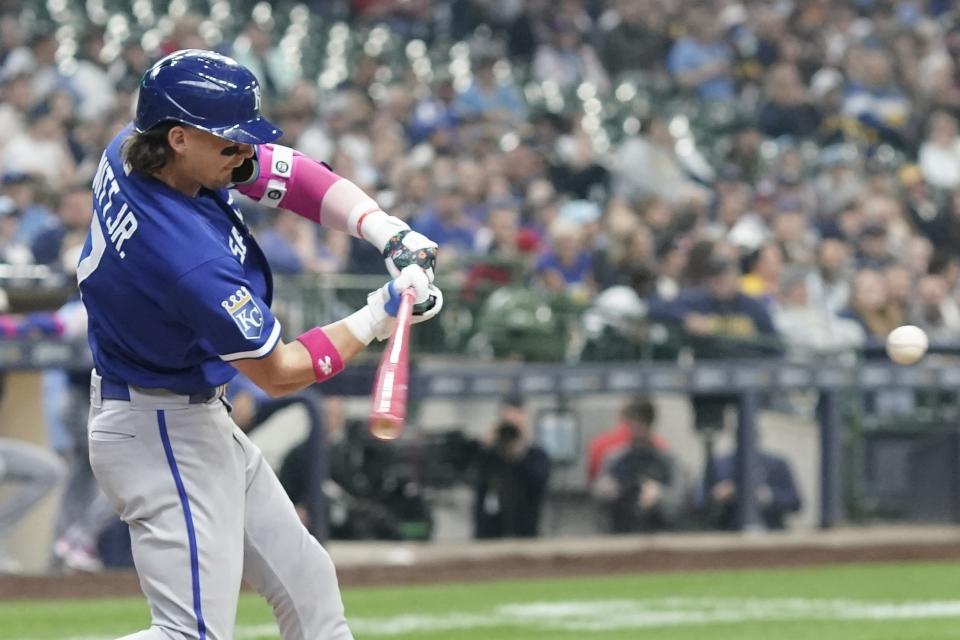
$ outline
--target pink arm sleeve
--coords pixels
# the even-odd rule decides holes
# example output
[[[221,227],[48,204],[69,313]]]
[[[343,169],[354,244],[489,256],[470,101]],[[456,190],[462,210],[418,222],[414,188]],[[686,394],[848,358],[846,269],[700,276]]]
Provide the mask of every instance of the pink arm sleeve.
[[[385,216],[377,203],[354,184],[348,180],[339,176],[326,166],[290,148],[280,145],[267,144],[257,146],[259,173],[251,182],[234,187],[241,193],[268,206],[286,209],[324,226],[361,238],[369,239],[376,246],[383,247],[386,240],[379,237],[381,233],[369,233],[374,216],[368,215],[377,212],[381,216]]]

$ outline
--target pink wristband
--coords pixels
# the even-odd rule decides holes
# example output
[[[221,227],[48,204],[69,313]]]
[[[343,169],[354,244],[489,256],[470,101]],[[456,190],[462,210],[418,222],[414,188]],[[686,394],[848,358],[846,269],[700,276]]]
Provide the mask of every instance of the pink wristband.
[[[316,327],[295,338],[303,344],[309,353],[317,382],[322,382],[338,374],[345,368],[340,355],[336,348],[326,335],[322,328]]]

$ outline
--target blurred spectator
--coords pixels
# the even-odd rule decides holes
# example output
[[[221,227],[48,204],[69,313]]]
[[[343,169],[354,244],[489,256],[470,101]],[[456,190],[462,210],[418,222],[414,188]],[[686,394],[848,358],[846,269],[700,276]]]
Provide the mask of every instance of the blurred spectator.
[[[456,164],[457,182],[460,192],[463,197],[463,208],[468,217],[477,224],[481,224],[486,220],[489,209],[488,192],[490,185],[490,178],[479,163],[470,158],[461,157]]]
[[[759,507],[760,525],[766,530],[782,530],[786,528],[788,516],[800,510],[802,503],[790,465],[786,458],[760,449],[760,443],[755,454],[756,466],[749,471],[755,483],[755,499]],[[722,530],[737,530],[738,488],[736,476],[736,453],[718,457],[713,464],[713,478],[702,499],[705,505],[709,525]]]
[[[734,127],[731,132],[730,149],[728,160],[730,164],[738,168],[743,179],[752,183],[761,178],[761,161],[760,148],[765,139],[758,129],[752,118],[746,121],[739,121],[734,123]]]
[[[51,186],[56,187],[69,183],[73,177],[75,165],[74,158],[66,144],[67,137],[62,123],[51,110],[50,102],[42,102],[33,107],[27,114],[27,128],[8,141],[3,151],[3,170],[7,173],[25,173],[44,178]]]
[[[731,231],[748,211],[752,194],[750,187],[741,180],[740,171],[736,165],[727,165],[719,171],[715,185],[715,199],[713,203],[713,222],[718,226],[718,233],[726,233]],[[743,242],[739,243],[731,239],[734,244],[753,244],[753,242]]]
[[[892,306],[901,310],[906,315],[909,311],[911,304],[911,299],[915,294],[916,283],[907,267],[900,263],[893,263],[883,271],[883,275],[886,282],[888,294],[888,303]]]
[[[269,104],[281,96],[286,95],[299,79],[299,68],[281,48],[274,45],[272,31],[254,20],[250,20],[241,35],[234,41],[232,54],[237,61],[251,70],[261,83],[262,91]]]
[[[549,31],[547,24],[551,15],[553,3],[549,0],[528,0],[520,5],[517,12],[509,22],[507,29],[507,48],[512,57],[527,60],[532,60],[537,52],[538,42],[546,37]],[[476,27],[471,25],[470,30]]]
[[[477,232],[477,260],[468,271],[462,294],[466,300],[475,301],[479,294],[496,287],[527,278],[530,270],[536,243],[531,233],[520,229],[518,211],[505,207],[495,207],[490,211],[486,225]]]
[[[166,38],[161,45],[158,58],[182,49],[208,49],[207,45],[200,33],[200,29],[203,22],[203,17],[195,13],[185,13],[175,18]]]
[[[774,309],[780,289],[780,279],[783,269],[783,255],[777,243],[768,242],[746,255],[742,261],[744,275],[740,279],[740,290],[745,294],[761,301],[768,310]]]
[[[903,263],[910,273],[912,279],[916,279],[920,276],[928,272],[933,256],[933,244],[926,238],[922,236],[914,235],[908,241],[903,259]]]
[[[678,160],[675,150],[675,141],[669,130],[667,121],[659,116],[649,119],[644,135],[627,138],[615,152],[613,160],[614,190],[617,195],[632,201],[653,197],[663,200],[673,205],[685,204],[691,202],[707,202],[707,190],[692,180]],[[644,171],[638,171],[637,167],[644,167]]]
[[[608,93],[610,86],[609,78],[591,45],[585,42],[580,28],[575,24],[559,17],[551,26],[548,38],[538,46],[532,62],[532,76],[542,82],[548,81],[554,83],[562,90],[575,89],[582,83],[589,83],[602,95]]]
[[[786,15],[776,7],[768,5],[759,5],[752,8],[749,22],[744,25],[740,14],[745,13],[743,5],[734,4],[727,7],[717,19],[725,25],[735,25],[730,35],[738,54],[742,58],[741,73],[746,77],[753,80],[760,76],[781,58],[781,50],[787,32]]]
[[[536,537],[539,533],[540,517],[550,473],[550,461],[544,449],[532,441],[532,435],[524,399],[515,395],[505,399],[500,407],[498,422],[492,426],[477,454],[474,505],[474,534],[477,539],[512,537]]]
[[[911,105],[902,88],[896,82],[888,53],[879,48],[862,48],[852,53],[849,58],[848,66],[851,71],[851,78],[846,88],[844,102],[844,112],[857,119],[873,137],[898,145],[903,143],[903,133],[911,114]]]
[[[878,342],[885,340],[890,331],[905,323],[905,310],[890,301],[888,286],[882,274],[874,269],[865,268],[857,271],[853,281],[851,298],[849,308],[840,315],[858,322],[863,328],[868,339]]]
[[[960,306],[955,298],[950,295],[949,288],[945,277],[938,274],[930,274],[922,277],[917,284],[916,299],[910,311],[909,318],[910,323],[920,327],[926,332],[931,342],[938,343],[954,343],[960,336]]]
[[[347,248],[345,239],[339,238],[335,240],[329,237],[327,242],[322,241],[316,225],[303,218],[296,216],[277,215],[272,217],[271,224],[259,237],[259,243],[264,253],[270,261],[274,274],[331,273],[339,270],[346,258]]]
[[[850,279],[852,275],[852,265],[849,247],[840,238],[826,237],[818,244],[815,269],[811,272],[807,279],[809,300],[815,305],[835,314],[847,309],[850,295]]]
[[[839,317],[835,311],[811,299],[808,284],[810,277],[804,268],[794,267],[786,271],[781,281],[778,303],[772,315],[778,334],[782,337],[789,356],[813,362],[819,357],[837,355],[862,346],[866,340],[863,328],[854,320]]]
[[[943,203],[938,205],[932,201],[925,198],[926,194],[921,191],[918,195],[918,200],[909,202],[908,212],[914,225],[933,243],[936,252],[952,253],[960,242],[960,189],[950,193]],[[925,183],[914,185],[913,190],[920,190]]]
[[[925,180],[918,165],[908,164],[898,170],[898,180],[902,194],[902,198],[908,218],[915,229],[937,245],[943,242],[943,238],[936,239],[942,232],[943,220],[940,214],[944,212],[937,193]]]
[[[435,185],[435,199],[431,207],[410,221],[411,227],[430,238],[441,238],[435,241],[445,247],[444,256],[448,268],[454,268],[465,261],[475,250],[477,225],[469,219],[463,207],[463,197],[454,178],[449,178],[448,182]]]
[[[647,398],[635,398],[622,410],[623,421],[615,433],[595,441],[591,448],[591,470],[596,463],[592,485],[592,493],[604,506],[608,512],[611,532],[616,533],[650,532],[669,528],[674,524],[677,512],[682,502],[683,483],[674,460],[666,450],[665,441],[655,434],[656,413],[652,403]]]
[[[599,291],[618,284],[629,284],[631,275],[641,269],[648,269],[656,278],[656,273],[653,266],[656,262],[653,235],[646,225],[635,223],[621,235],[607,235],[607,246],[596,252],[593,258],[593,273]]]
[[[739,270],[735,261],[723,255],[713,255],[708,260],[707,267],[706,287],[683,290],[676,299],[669,301],[654,301],[651,305],[651,317],[681,327],[691,339],[697,356],[714,357],[768,354],[779,352],[779,342],[770,316],[763,304],[739,291]]]
[[[541,283],[546,290],[555,293],[566,293],[576,296],[586,297],[596,289],[592,273],[592,257],[590,251],[584,245],[583,226],[567,218],[559,218],[552,223],[549,230],[550,247],[538,260],[535,269]]]
[[[496,207],[489,212],[485,226],[478,231],[476,239],[477,252],[482,255],[501,257],[506,259],[518,257],[520,249],[520,236],[519,215],[516,210],[508,207]]]
[[[877,223],[870,223],[863,227],[857,242],[857,254],[856,259],[858,267],[870,269],[882,269],[893,263],[894,259],[890,252],[887,226]]]
[[[927,137],[920,147],[919,162],[924,178],[930,185],[940,189],[960,189],[960,136],[956,118],[944,111],[937,111],[930,116]]]
[[[519,92],[513,84],[497,77],[496,68],[498,58],[488,55],[480,55],[475,66],[473,83],[454,100],[453,110],[458,117],[469,120],[478,119],[515,126],[525,119],[527,112],[526,105]]]
[[[59,46],[55,32],[45,29],[39,29],[27,36],[28,44],[16,47],[6,57],[0,70],[0,78],[7,79],[25,73],[31,77],[31,93],[36,101],[42,101],[55,89],[67,86],[67,79],[59,72],[55,55]]]
[[[550,179],[557,187],[557,191],[577,199],[599,201],[603,200],[607,195],[610,176],[603,160],[595,154],[590,137],[583,130],[579,124],[572,133],[560,137],[556,146],[557,156],[550,168]]]
[[[808,99],[806,89],[795,66],[786,64],[779,64],[771,69],[766,77],[766,102],[761,108],[758,115],[759,128],[766,135],[771,137],[790,136],[797,138],[805,138],[815,133],[819,124],[819,115]]]
[[[611,461],[625,452],[633,442],[634,434],[655,423],[655,407],[646,396],[635,396],[627,401],[620,410],[620,419],[616,425],[591,439],[588,450],[587,471],[587,481],[592,484],[597,478],[601,470],[609,467]],[[662,435],[650,431],[649,438],[655,449],[668,452],[669,445]]]
[[[830,223],[835,215],[855,201],[863,190],[863,181],[858,173],[856,160],[858,156],[855,147],[839,144],[824,148],[820,156],[821,171],[814,181],[814,188],[817,198],[817,208],[823,222]]]
[[[103,61],[104,33],[99,30],[92,30],[83,35],[76,67],[70,79],[71,85],[77,92],[77,117],[85,123],[105,118],[113,108],[116,99],[114,81],[110,77]]]
[[[669,50],[669,40],[667,33],[665,12],[659,3],[654,0],[614,0],[610,9],[602,15],[599,25],[598,39],[601,59],[608,73],[615,78],[626,72],[645,71],[655,71]]]
[[[138,38],[132,38],[123,42],[119,55],[110,65],[108,69],[109,76],[119,91],[127,91],[138,86],[144,72],[149,68],[151,61]]]
[[[842,73],[835,68],[825,67],[815,72],[810,81],[809,94],[814,101],[818,111],[820,124],[817,134],[818,141],[825,146],[840,144],[855,138],[857,131],[855,120],[844,112],[844,78]]]
[[[720,37],[720,25],[706,7],[697,6],[690,9],[686,17],[687,34],[676,41],[669,53],[667,67],[681,88],[694,90],[700,99],[708,101],[730,101],[735,98],[735,90],[731,70],[731,52],[728,46]]]
[[[64,249],[82,245],[91,222],[93,214],[92,200],[93,196],[91,189],[87,184],[75,184],[67,187],[61,194],[59,204],[57,208],[58,224],[40,233],[33,241],[31,249],[35,263],[50,265],[61,271],[72,271],[79,260],[79,255],[64,256]],[[68,268],[62,262],[62,257],[72,261]]]
[[[679,294],[683,281],[683,275],[686,271],[688,266],[688,243],[680,238],[668,237],[657,249],[657,260],[660,265],[659,276],[656,283],[656,296],[662,300],[672,300]]]
[[[429,142],[432,146],[442,147],[447,145],[442,138],[450,136],[460,124],[460,118],[456,111],[458,97],[451,78],[445,75],[435,78],[433,92],[418,99],[411,109],[409,119],[407,123],[407,133],[410,143],[415,145],[422,142]]]
[[[0,137],[3,141],[9,140],[26,129],[26,115],[33,103],[34,98],[29,74],[22,73],[5,79],[0,85]]]
[[[33,261],[29,248],[37,237],[46,230],[56,225],[56,218],[45,205],[45,196],[42,183],[34,177],[21,173],[5,173],[2,180],[2,193],[4,197],[0,197],[0,211],[6,211],[10,235],[7,241],[7,261],[15,261],[10,255],[10,245],[21,246],[27,257],[26,262]]]

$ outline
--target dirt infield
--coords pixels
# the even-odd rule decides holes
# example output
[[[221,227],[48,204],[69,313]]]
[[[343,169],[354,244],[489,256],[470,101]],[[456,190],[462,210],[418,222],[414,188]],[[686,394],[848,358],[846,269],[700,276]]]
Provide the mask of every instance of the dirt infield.
[[[334,545],[332,550],[342,587],[373,586],[607,574],[748,568],[783,567],[847,563],[960,560],[960,529],[942,529],[935,532],[894,530],[879,534],[854,530],[843,533],[824,533],[801,536],[669,536],[597,539],[592,541],[535,541],[449,546],[414,546],[371,544]],[[53,598],[85,598],[139,595],[140,589],[134,573],[123,571],[92,575],[17,577],[0,578],[0,599]]]

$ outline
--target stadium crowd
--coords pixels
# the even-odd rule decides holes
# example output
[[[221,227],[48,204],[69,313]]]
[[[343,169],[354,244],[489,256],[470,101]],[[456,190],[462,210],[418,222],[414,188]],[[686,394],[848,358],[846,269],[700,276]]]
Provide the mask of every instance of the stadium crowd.
[[[383,206],[441,244],[443,274],[464,284],[515,277],[585,304],[617,285],[621,300],[653,299],[652,313],[677,324],[688,337],[777,337],[794,353],[835,352],[884,338],[889,329],[909,321],[925,328],[936,343],[960,338],[959,269],[954,250],[960,238],[960,12],[937,0],[803,0],[776,2],[620,0],[446,0],[396,3],[357,1],[331,4],[350,18],[349,36],[332,20],[320,79],[290,46],[299,13],[257,4],[248,23],[211,32],[213,17],[177,10],[146,32],[134,16],[127,31],[90,24],[83,30],[26,20],[27,8],[0,18],[0,260],[72,269],[90,217],[90,178],[106,141],[129,120],[139,77],[152,60],[179,47],[211,47],[233,55],[262,78],[265,107],[285,131],[283,142],[324,161],[375,195]],[[275,270],[282,273],[381,272],[380,259],[363,246],[292,216],[276,216],[244,203]],[[384,44],[392,39],[406,44],[392,58]],[[447,52],[432,65],[422,46]],[[521,268],[504,271],[488,266],[507,260]]]

